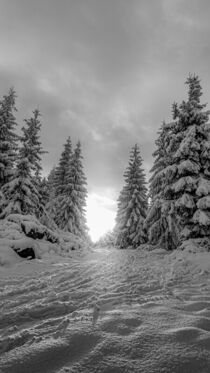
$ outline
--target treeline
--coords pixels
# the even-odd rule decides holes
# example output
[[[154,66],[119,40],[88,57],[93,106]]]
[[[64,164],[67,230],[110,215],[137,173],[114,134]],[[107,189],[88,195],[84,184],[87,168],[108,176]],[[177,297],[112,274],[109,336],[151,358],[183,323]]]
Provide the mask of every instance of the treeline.
[[[75,234],[79,236],[87,236],[87,230],[85,216],[85,209],[87,193],[87,184],[85,175],[83,169],[82,160],[81,145],[79,141],[73,151],[70,138],[68,138],[60,158],[58,166],[52,170],[48,178],[42,178],[41,174],[42,168],[41,161],[42,155],[47,152],[42,148],[40,140],[41,123],[40,119],[41,115],[38,109],[33,110],[31,118],[24,120],[25,124],[21,129],[21,135],[17,135],[17,123],[15,115],[16,109],[15,104],[16,94],[14,89],[10,89],[7,95],[4,95],[0,103],[0,219],[3,219],[12,213],[27,214],[34,215],[43,223],[51,227],[56,227]]]
[[[198,76],[190,75],[187,80],[188,92],[187,100],[180,104],[174,103],[172,107],[173,120],[170,124],[163,123],[159,129],[150,180],[147,189],[145,174],[139,147],[136,143],[131,151],[128,166],[124,174],[124,185],[118,199],[118,205],[115,230],[106,239],[120,248],[135,247],[148,242],[152,245],[160,245],[169,250],[175,249],[182,241],[190,239],[201,239],[210,243],[210,127],[208,121],[210,112],[206,108],[206,104],[201,103],[202,90]],[[11,89],[0,101],[0,220],[12,213],[31,214],[36,216],[40,221],[48,226],[62,229],[82,237],[87,237],[87,229],[85,215],[85,210],[87,194],[87,181],[83,170],[81,146],[79,141],[73,150],[70,136],[66,142],[58,164],[54,167],[47,179],[41,176],[42,169],[41,160],[42,156],[45,152],[40,141],[41,117],[39,110],[35,108],[30,118],[24,120],[24,125],[21,130],[21,135],[17,135],[17,129],[15,101],[16,97],[15,90]]]
[[[206,104],[201,104],[200,99],[203,94],[198,76],[190,75],[186,82],[188,89],[188,98],[179,105],[175,102],[172,107],[173,122],[168,124],[163,123],[159,130],[156,142],[156,149],[153,155],[154,161],[149,182],[149,187],[147,192],[145,177],[139,148],[136,144],[132,149],[128,166],[124,175],[125,183],[118,199],[118,210],[114,232],[116,245],[121,248],[132,247],[137,247],[141,244],[148,242],[153,245],[160,245],[169,250],[177,248],[184,240],[193,239],[199,239],[210,244],[210,127],[208,123],[209,112],[206,108]]]

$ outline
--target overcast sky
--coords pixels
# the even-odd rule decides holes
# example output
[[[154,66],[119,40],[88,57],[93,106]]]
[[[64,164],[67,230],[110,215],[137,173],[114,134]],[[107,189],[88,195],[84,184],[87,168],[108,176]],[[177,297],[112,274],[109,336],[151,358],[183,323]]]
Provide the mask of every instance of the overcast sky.
[[[122,185],[123,179],[122,175],[127,163],[130,149],[135,142],[139,143],[146,171],[152,165],[152,154],[157,131],[163,120],[171,120],[171,105],[175,99],[178,103],[187,96],[184,82],[189,72],[194,72],[201,76],[204,94],[204,101],[210,102],[210,0],[12,0],[0,0],[0,96],[6,93],[10,86],[14,86],[18,95],[17,106],[20,125],[23,118],[29,116],[34,108],[38,106],[42,114],[42,140],[44,148],[49,151],[43,162],[44,171],[48,172],[58,161],[65,140],[70,135],[74,144],[80,138],[82,142],[86,175],[87,175],[89,192],[110,198],[116,198]]]

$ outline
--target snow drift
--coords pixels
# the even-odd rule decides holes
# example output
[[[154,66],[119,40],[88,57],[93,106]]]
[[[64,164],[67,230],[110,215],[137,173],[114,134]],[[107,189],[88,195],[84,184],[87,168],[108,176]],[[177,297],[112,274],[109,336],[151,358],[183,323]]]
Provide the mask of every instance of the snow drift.
[[[88,249],[87,244],[81,239],[70,233],[62,232],[58,230],[55,232],[51,230],[39,222],[33,215],[10,214],[6,219],[0,221],[0,265],[10,265],[20,261],[18,255],[28,259],[36,258],[37,259],[42,259],[46,256],[53,255],[66,256],[70,255],[71,251],[74,250]]]

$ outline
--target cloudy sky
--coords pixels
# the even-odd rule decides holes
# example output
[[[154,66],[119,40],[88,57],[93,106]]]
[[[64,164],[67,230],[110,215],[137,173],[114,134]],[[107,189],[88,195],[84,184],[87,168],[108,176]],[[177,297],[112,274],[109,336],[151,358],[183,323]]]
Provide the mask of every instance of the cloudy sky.
[[[126,166],[130,149],[135,142],[139,142],[146,172],[151,167],[156,133],[163,119],[170,120],[171,106],[174,100],[179,102],[186,97],[184,82],[189,72],[194,72],[201,76],[204,94],[204,101],[210,102],[210,0],[32,0],[0,0],[0,96],[6,93],[10,86],[14,86],[18,95],[17,103],[19,123],[22,127],[22,119],[29,116],[34,108],[38,106],[42,114],[42,140],[44,148],[50,152],[43,159],[44,172],[47,173],[58,161],[65,140],[69,134],[74,144],[80,137],[83,148],[85,171],[88,179],[89,197],[89,208],[97,204],[98,208],[106,208],[107,220],[112,220],[108,212],[116,210],[114,202],[123,184],[123,172]]]

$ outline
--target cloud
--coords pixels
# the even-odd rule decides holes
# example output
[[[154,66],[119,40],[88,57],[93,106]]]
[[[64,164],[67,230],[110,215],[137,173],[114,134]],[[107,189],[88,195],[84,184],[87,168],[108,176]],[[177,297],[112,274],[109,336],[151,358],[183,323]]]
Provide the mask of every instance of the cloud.
[[[198,1],[172,0],[130,0],[46,0],[28,1],[2,0],[0,6],[0,41],[1,49],[0,62],[1,96],[14,85],[18,94],[18,120],[22,126],[22,119],[29,116],[34,108],[38,106],[42,113],[42,140],[44,148],[50,152],[43,157],[44,172],[48,172],[53,165],[57,163],[65,140],[70,134],[74,143],[80,138],[82,142],[85,170],[88,180],[89,191],[116,199],[123,182],[123,173],[127,165],[130,149],[135,142],[139,143],[147,174],[152,164],[152,154],[157,131],[163,120],[171,120],[171,105],[175,99],[178,103],[186,96],[184,81],[190,71],[198,73],[202,77],[204,92],[204,101],[210,101],[209,82],[210,51],[209,42],[210,34],[209,15],[210,5],[207,0]]]

